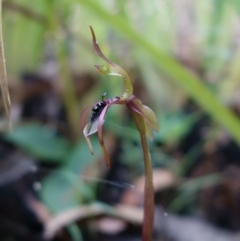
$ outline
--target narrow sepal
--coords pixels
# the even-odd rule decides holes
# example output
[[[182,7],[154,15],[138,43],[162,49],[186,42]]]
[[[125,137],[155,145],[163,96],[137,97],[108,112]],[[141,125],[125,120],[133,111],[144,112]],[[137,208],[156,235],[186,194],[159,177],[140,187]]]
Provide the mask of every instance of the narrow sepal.
[[[159,131],[159,127],[157,119],[155,113],[147,106],[143,105],[141,101],[136,97],[132,95],[127,101],[128,106],[134,111],[138,113],[143,116],[143,117],[150,126],[157,131]]]
[[[101,144],[102,151],[104,156],[105,162],[107,167],[110,168],[110,161],[109,156],[106,149],[104,142]]]
[[[104,74],[113,75],[117,75],[121,76],[124,82],[125,90],[121,97],[122,100],[125,100],[131,96],[133,92],[133,87],[132,82],[130,78],[126,72],[121,67],[114,63],[105,56],[102,52],[97,42],[95,34],[91,26],[90,27],[92,35],[93,46],[95,53],[110,65],[111,66],[103,66],[97,65],[95,66],[100,73]]]
[[[93,148],[89,137],[85,137],[87,143],[90,151],[93,156],[94,153]]]

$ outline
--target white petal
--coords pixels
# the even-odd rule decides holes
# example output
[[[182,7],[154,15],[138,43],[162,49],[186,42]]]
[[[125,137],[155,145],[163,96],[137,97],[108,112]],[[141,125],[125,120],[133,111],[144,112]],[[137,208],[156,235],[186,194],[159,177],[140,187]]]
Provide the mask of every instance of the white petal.
[[[97,119],[93,122],[89,122],[85,127],[83,131],[84,136],[86,137],[91,135],[97,132],[98,130],[98,119],[100,118]]]

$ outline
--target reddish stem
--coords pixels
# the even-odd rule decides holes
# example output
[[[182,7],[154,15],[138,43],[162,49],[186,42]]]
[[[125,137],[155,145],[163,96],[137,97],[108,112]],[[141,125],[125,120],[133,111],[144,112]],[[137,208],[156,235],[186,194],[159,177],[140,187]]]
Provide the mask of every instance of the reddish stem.
[[[142,133],[140,134],[141,138],[141,142],[143,150],[144,157],[145,173],[145,177],[144,198],[144,214],[143,221],[142,240],[145,241],[151,241],[152,239],[152,233],[154,217],[154,194],[153,183],[152,166],[150,154],[148,148],[146,136],[146,135]]]
[[[145,241],[151,241],[152,239],[152,234],[154,218],[154,197],[153,180],[152,167],[151,158],[148,147],[147,142],[146,129],[143,117],[140,113],[136,112],[134,108],[132,108],[132,104],[131,100],[127,102],[127,105],[131,113],[137,128],[140,134],[144,158],[145,174],[144,200],[144,212],[143,221],[142,240]]]

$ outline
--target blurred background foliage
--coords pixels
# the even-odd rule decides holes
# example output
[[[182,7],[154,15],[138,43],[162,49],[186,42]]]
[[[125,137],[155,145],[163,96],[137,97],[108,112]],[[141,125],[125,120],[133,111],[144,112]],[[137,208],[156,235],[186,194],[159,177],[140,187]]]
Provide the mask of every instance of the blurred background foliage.
[[[0,177],[0,183],[6,185],[30,173],[34,194],[45,208],[52,214],[57,214],[69,209],[99,200],[111,204],[123,202],[124,191],[130,187],[123,183],[134,183],[143,172],[142,154],[139,144],[138,134],[126,110],[119,107],[110,109],[105,123],[106,139],[113,163],[111,170],[106,170],[97,139],[92,140],[96,155],[91,156],[81,133],[80,116],[84,108],[100,100],[102,93],[107,92],[109,97],[122,95],[123,84],[119,78],[100,76],[95,70],[94,65],[103,62],[93,52],[89,24],[94,28],[98,42],[106,56],[125,69],[129,74],[134,84],[135,94],[154,110],[160,123],[161,131],[155,135],[153,143],[149,143],[157,179],[157,170],[164,170],[174,176],[174,181],[169,181],[167,189],[163,184],[156,185],[156,202],[167,210],[179,214],[195,214],[200,210],[206,213],[206,217],[217,225],[234,230],[240,230],[240,215],[228,212],[235,198],[240,196],[240,188],[227,189],[237,181],[232,177],[238,174],[240,151],[238,146],[240,142],[240,97],[240,18],[240,4],[238,0],[178,0],[154,0],[150,2],[145,0],[120,1],[106,0],[99,1],[87,0],[3,0],[3,36],[9,87],[12,100],[12,119],[14,128],[12,133],[4,133],[1,137],[1,153],[4,158],[7,154],[13,160],[5,171],[8,175]],[[12,171],[15,157],[10,156],[19,151],[31,159],[20,176]],[[68,232],[73,240],[81,240],[81,226],[68,225]],[[219,201],[227,191],[229,195],[228,203]],[[222,208],[213,208],[217,201]],[[212,202],[207,203],[207,198],[213,198]],[[240,210],[239,204],[236,204],[235,210]]]

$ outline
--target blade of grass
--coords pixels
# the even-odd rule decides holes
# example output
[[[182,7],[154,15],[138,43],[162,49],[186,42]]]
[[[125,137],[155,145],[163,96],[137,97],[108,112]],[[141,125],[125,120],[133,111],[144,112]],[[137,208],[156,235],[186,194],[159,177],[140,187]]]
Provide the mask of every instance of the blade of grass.
[[[240,61],[240,46],[236,49],[235,54],[235,55],[232,59],[228,64],[228,70],[229,74],[226,76],[224,80],[219,87],[219,92],[221,97],[228,101],[231,100],[234,94],[238,89],[240,85],[239,81],[240,73],[239,63]]]
[[[10,112],[11,104],[9,92],[8,88],[8,84],[7,79],[5,61],[3,44],[2,31],[2,0],[0,0],[0,83],[4,105],[7,117],[8,125],[10,131],[11,129],[11,121]]]
[[[171,57],[162,52],[158,47],[154,46],[141,34],[137,33],[125,19],[118,15],[111,13],[107,11],[101,6],[97,2],[90,0],[86,1],[82,0],[75,0],[83,6],[84,6],[105,22],[103,23],[109,24],[129,39],[137,47],[146,51],[155,62],[161,70],[178,84],[191,97],[211,116],[219,123],[225,127],[236,141],[240,144],[240,122],[238,118],[216,98],[212,92],[203,84],[201,79],[183,67],[176,61]]]
[[[80,127],[79,122],[80,116],[80,112],[73,81],[70,69],[68,51],[66,42],[66,38],[61,37],[61,32],[60,30],[62,26],[62,21],[58,17],[56,13],[57,7],[59,3],[55,0],[53,1],[47,1],[48,15],[48,24],[49,32],[51,33],[51,37],[53,41],[56,48],[56,53],[60,71],[61,83],[61,87],[63,90],[62,96],[67,115],[68,120],[71,133],[71,138],[76,141],[80,132]]]
[[[232,4],[233,9],[237,12],[240,17],[240,1],[238,0],[231,0],[229,1],[225,1],[228,2],[230,4]]]
[[[73,241],[84,241],[84,239],[83,239],[81,231],[76,223],[72,223],[68,225],[67,229]]]

